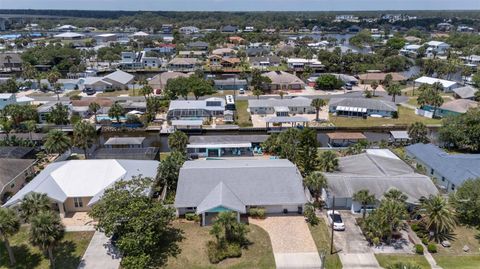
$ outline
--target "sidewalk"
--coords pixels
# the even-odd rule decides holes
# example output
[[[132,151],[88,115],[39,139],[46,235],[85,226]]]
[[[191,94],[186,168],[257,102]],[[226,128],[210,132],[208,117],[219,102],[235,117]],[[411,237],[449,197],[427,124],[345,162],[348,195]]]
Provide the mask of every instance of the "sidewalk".
[[[425,250],[424,255],[426,259],[430,265],[432,269],[443,269],[439,266],[438,266],[435,260],[431,254],[427,250],[426,252]],[[408,235],[412,238],[416,245],[417,244],[422,244],[421,241],[420,237],[419,239],[415,232],[412,231],[410,227],[408,227]]]
[[[119,267],[121,258],[118,252],[111,244],[110,240],[106,237],[104,233],[96,231],[94,235],[91,240],[89,245],[83,256],[78,269],[95,269],[99,268],[106,269],[118,269]]]

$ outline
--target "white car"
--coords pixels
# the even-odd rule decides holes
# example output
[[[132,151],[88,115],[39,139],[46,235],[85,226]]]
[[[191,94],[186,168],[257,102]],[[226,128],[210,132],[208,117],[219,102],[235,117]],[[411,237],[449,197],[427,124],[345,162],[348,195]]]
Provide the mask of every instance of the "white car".
[[[333,221],[333,229],[337,231],[344,231],[345,229],[345,225],[343,221],[339,212],[337,211],[328,210],[327,213],[329,223],[331,226]]]

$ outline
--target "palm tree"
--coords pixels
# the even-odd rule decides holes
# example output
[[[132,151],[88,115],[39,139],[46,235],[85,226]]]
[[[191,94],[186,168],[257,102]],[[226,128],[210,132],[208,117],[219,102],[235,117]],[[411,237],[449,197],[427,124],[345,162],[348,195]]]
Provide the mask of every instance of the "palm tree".
[[[32,244],[39,247],[42,251],[47,251],[50,261],[51,268],[55,269],[55,261],[53,253],[54,248],[56,247],[63,238],[64,234],[64,227],[60,219],[59,215],[51,211],[41,211],[37,216],[33,217],[31,221],[30,236],[30,240]]]
[[[392,102],[395,102],[395,99],[397,95],[400,96],[402,92],[400,86],[397,84],[392,84],[387,87],[387,93],[392,96]]]
[[[304,179],[304,183],[313,194],[318,205],[318,203],[323,189],[327,187],[327,182],[326,178],[322,173],[318,172],[314,172],[309,175]]]
[[[71,146],[71,139],[63,132],[59,130],[52,130],[46,135],[46,139],[44,144],[45,150],[49,153],[54,153],[61,154],[68,150]]]
[[[29,137],[31,141],[33,141],[32,134],[36,129],[36,124],[37,124],[35,120],[27,120],[29,121],[25,121],[24,124],[29,133]]]
[[[172,151],[178,151],[182,153],[186,153],[186,147],[188,143],[188,136],[183,132],[178,130],[169,135],[168,139],[168,143],[169,147]]]
[[[69,121],[68,116],[69,118],[69,112],[67,106],[66,106],[61,103],[56,103],[47,115],[47,121],[55,124],[56,125],[64,125],[68,123]]]
[[[14,265],[16,262],[13,252],[9,242],[9,237],[15,234],[19,231],[20,227],[20,221],[14,210],[7,208],[2,207],[0,210],[0,235],[3,240],[9,256],[10,261],[10,265]]]
[[[51,88],[53,88],[55,92],[57,95],[57,100],[59,100],[59,90],[57,90],[58,87],[57,82],[61,76],[61,74],[57,71],[52,71],[47,75],[47,79],[49,83]]]
[[[374,81],[373,81],[370,86],[371,86],[371,87],[373,90],[373,96],[375,96],[375,92],[379,85],[378,82]]]
[[[24,197],[21,202],[19,206],[20,217],[26,222],[30,222],[30,219],[37,215],[39,212],[51,210],[50,209],[52,203],[48,197],[45,193],[40,193],[32,192]]]
[[[441,241],[443,236],[451,232],[457,223],[453,209],[449,206],[446,200],[439,195],[431,196],[427,199],[423,200],[420,205],[420,210],[422,217],[422,221],[429,232],[433,235],[432,238],[439,242]]]
[[[283,91],[279,91],[278,93],[281,99],[283,99],[283,98],[285,94],[285,92]]]
[[[319,119],[319,113],[322,107],[323,107],[327,104],[325,100],[324,99],[316,98],[318,99],[313,99],[311,103],[311,106],[315,107],[316,111],[316,121],[320,120]]]
[[[389,191],[384,194],[384,198],[404,203],[407,201],[408,197],[407,195],[406,195],[401,191],[397,189],[390,189]]]
[[[90,112],[94,114],[94,120],[96,124],[97,122],[97,113],[100,109],[101,108],[99,104],[95,102],[91,102],[93,103],[90,103],[88,108]]]
[[[397,263],[388,265],[387,268],[388,269],[423,269],[419,265],[410,263],[398,262]]]
[[[365,189],[364,189],[357,191],[353,196],[353,200],[361,204],[363,212],[362,213],[362,218],[365,219],[366,213],[366,206],[369,205],[373,204],[375,201],[376,200],[374,195],[369,193],[369,190]]]
[[[87,158],[87,149],[91,147],[93,144],[95,140],[96,136],[96,131],[94,126],[86,121],[79,121],[79,122],[75,124],[73,132],[74,141],[74,145],[83,149],[85,157],[86,160]]]
[[[13,124],[12,120],[8,119],[7,117],[4,117],[0,119],[0,126],[3,132],[5,132],[6,136],[7,141],[8,141],[10,132],[12,132],[13,128]]]
[[[258,100],[259,98],[259,96],[263,94],[263,91],[257,88],[254,88],[252,92],[252,94],[256,96],[257,98]]]
[[[332,172],[338,169],[338,159],[336,154],[332,151],[325,151],[320,155],[319,162],[319,167],[321,171],[328,172]]]
[[[108,116],[111,118],[115,118],[118,124],[119,122],[120,124],[120,117],[124,115],[124,110],[122,106],[117,102],[115,102],[110,108],[108,112]]]
[[[440,94],[440,92],[439,88],[441,88],[441,84],[436,83],[432,86],[428,86],[422,87],[422,90],[421,90],[417,99],[417,103],[421,106],[425,105],[429,105],[434,107],[433,116],[435,117],[436,112],[437,108],[438,107],[442,105],[444,101]]]
[[[150,85],[147,85],[143,86],[140,90],[140,94],[142,94],[144,96],[145,100],[146,100],[148,96],[149,96],[153,93],[153,89]]]
[[[427,136],[428,132],[428,129],[424,123],[420,122],[416,122],[414,123],[413,123],[409,126],[407,131],[409,136],[412,143],[428,143],[429,140]]]

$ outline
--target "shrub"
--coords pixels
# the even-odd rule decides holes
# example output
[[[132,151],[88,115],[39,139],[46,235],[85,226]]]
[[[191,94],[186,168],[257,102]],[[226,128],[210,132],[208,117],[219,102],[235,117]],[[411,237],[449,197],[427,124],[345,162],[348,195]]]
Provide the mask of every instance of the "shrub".
[[[185,216],[186,220],[198,222],[200,221],[200,216],[194,213],[186,213]]]
[[[207,244],[207,249],[209,261],[213,264],[216,264],[223,260],[227,258],[236,257],[240,257],[242,254],[241,248],[239,244],[231,244],[233,243],[227,244],[229,243],[218,244],[214,241],[209,241]]]
[[[428,252],[432,253],[436,253],[437,252],[437,248],[436,244],[432,243],[428,244],[427,248]]]
[[[424,249],[423,245],[419,244],[416,244],[415,247],[415,252],[420,255],[423,255],[424,253]]]
[[[251,208],[248,210],[248,214],[253,218],[255,218],[264,219],[265,217],[266,212],[265,208]]]
[[[309,224],[313,226],[318,225],[319,221],[319,218],[316,216],[314,207],[310,204],[306,206],[304,211],[304,215],[306,219],[306,220]]]
[[[420,230],[421,228],[418,223],[412,223],[411,226],[412,231],[416,232]]]
[[[421,244],[428,245],[429,245],[429,239],[427,237],[423,237],[421,241],[423,243]]]

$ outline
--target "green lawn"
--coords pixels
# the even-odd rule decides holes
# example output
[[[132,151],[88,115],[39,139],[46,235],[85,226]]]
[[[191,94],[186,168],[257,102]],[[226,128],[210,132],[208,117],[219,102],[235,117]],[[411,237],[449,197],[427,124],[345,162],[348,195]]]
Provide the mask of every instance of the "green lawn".
[[[410,97],[407,102],[409,104],[413,106],[418,106],[417,97]],[[442,97],[444,101],[444,103],[448,102],[453,100],[453,98],[449,96],[442,96]]]
[[[423,269],[429,269],[431,268],[428,262],[423,255],[409,254],[375,254],[375,256],[381,267],[385,268],[390,265],[394,264],[398,262],[410,263],[418,265]]]
[[[433,255],[438,264],[445,269],[469,269],[480,268],[480,241],[478,238],[479,231],[470,227],[462,226],[457,226],[452,234],[454,238],[450,241],[452,245],[448,248],[445,248],[440,245],[437,245],[438,253],[434,254]],[[471,249],[468,253],[464,252],[462,248],[466,245]]]
[[[78,95],[83,91],[77,90],[73,90],[68,92],[64,95],[67,97],[70,97]]]
[[[343,268],[338,254],[330,255],[330,239],[329,230],[323,219],[320,219],[320,223],[315,226],[308,225],[313,238],[318,249],[319,253],[326,253],[326,261],[325,268],[332,269],[338,269]]]
[[[160,161],[165,160],[170,154],[170,152],[162,152],[158,155],[160,155]]]
[[[239,125],[241,127],[249,127],[253,126],[252,122],[251,121],[250,114],[247,110],[248,106],[248,101],[246,100],[238,100],[237,102],[236,100],[237,117],[238,117],[237,121],[237,125]]]
[[[415,114],[414,110],[399,106],[398,108],[399,118],[395,119],[389,118],[375,118],[369,117],[366,119],[361,118],[357,118],[339,117],[330,115],[330,121],[337,127],[367,127],[396,125],[403,126],[407,126],[415,122],[422,122],[425,124],[441,124],[441,119],[432,119],[420,116]]]
[[[22,227],[19,233],[18,233],[10,239],[10,243],[13,249],[17,263],[15,267],[10,267],[7,252],[2,241],[0,245],[0,268],[16,268],[23,269],[38,268],[45,269],[50,268],[49,263],[48,256],[44,255],[38,248],[29,244],[29,232],[27,227]],[[69,268],[76,269],[92,237],[94,232],[67,232],[62,242],[54,251],[56,259],[56,268],[68,269]]]
[[[180,220],[173,225],[184,231],[185,239],[180,243],[181,253],[177,258],[170,258],[167,264],[164,268],[173,269],[181,269],[186,268],[193,269],[216,268],[232,268],[236,269],[259,268],[275,268],[275,262],[269,236],[266,231],[257,226],[251,224],[248,226],[250,230],[248,237],[252,243],[247,249],[243,250],[241,258],[233,258],[227,259],[215,265],[210,263],[208,259],[206,244],[209,240],[214,240],[213,236],[209,234],[211,227],[201,227],[198,223],[188,222]]]

